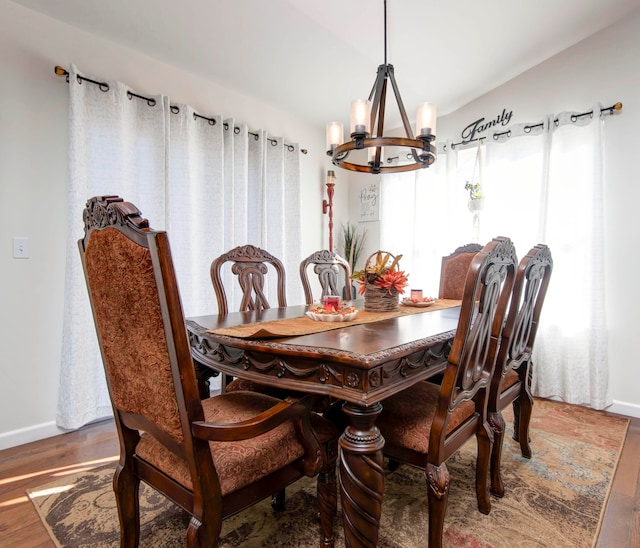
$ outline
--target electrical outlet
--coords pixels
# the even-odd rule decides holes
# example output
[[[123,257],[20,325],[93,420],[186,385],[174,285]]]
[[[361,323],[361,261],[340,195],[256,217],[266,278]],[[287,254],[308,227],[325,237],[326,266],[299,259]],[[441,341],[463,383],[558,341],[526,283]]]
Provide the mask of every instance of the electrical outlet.
[[[29,237],[13,237],[13,258],[22,259],[29,259]]]

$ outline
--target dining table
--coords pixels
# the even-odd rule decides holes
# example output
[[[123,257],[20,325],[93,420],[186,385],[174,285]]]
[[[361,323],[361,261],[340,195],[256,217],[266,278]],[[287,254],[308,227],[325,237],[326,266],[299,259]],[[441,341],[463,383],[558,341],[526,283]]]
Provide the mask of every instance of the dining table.
[[[331,401],[341,402],[343,431],[339,440],[339,478],[346,546],[377,547],[384,488],[383,450],[384,440],[376,426],[376,419],[382,410],[385,398],[402,391],[414,384],[434,377],[445,370],[449,351],[457,328],[461,301],[437,300],[427,306],[399,306],[398,310],[381,312],[362,310],[362,302],[356,301],[357,316],[350,321],[315,321],[306,315],[310,307],[302,305],[188,318],[186,324],[202,397],[208,396],[208,378],[219,374],[245,379],[281,389],[329,396]]]

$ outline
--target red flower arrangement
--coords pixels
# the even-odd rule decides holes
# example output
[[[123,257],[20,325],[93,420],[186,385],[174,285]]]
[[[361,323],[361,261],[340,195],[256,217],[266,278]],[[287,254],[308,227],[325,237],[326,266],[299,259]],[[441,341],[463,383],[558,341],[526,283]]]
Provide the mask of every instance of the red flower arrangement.
[[[396,292],[400,294],[404,294],[404,289],[408,284],[408,276],[405,272],[398,269],[398,263],[403,255],[396,256],[390,264],[391,254],[387,253],[384,255],[378,251],[375,264],[368,264],[364,270],[358,271],[352,274],[351,278],[358,282],[360,286],[358,291],[360,295],[364,295],[367,282],[388,290],[389,294]]]

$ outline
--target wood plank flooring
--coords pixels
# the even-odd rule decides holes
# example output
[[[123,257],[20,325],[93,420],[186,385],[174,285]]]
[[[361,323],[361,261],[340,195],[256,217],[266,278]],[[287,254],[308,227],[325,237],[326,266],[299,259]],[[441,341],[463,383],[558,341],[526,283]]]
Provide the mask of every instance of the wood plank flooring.
[[[0,452],[0,547],[39,548],[56,548],[25,493],[26,489],[44,484],[63,474],[116,459],[118,454],[118,444],[113,421],[104,421],[73,432],[6,450]],[[613,483],[598,541],[597,548],[640,548],[640,419],[633,418],[631,422]]]

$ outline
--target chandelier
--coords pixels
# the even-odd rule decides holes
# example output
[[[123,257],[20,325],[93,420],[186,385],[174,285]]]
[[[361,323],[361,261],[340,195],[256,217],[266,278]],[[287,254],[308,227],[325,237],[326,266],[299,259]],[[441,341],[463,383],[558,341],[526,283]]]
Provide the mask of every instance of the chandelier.
[[[431,143],[435,140],[436,112],[435,106],[430,103],[423,103],[418,108],[415,134],[413,134],[395,79],[393,65],[387,64],[387,17],[385,0],[384,5],[384,63],[378,67],[377,75],[368,100],[354,100],[351,105],[350,130],[351,140],[344,142],[343,125],[338,122],[330,122],[327,126],[327,155],[331,157],[332,163],[337,166],[348,170],[375,174],[408,171],[425,168],[432,164],[436,158],[436,149]],[[384,136],[384,120],[388,82],[390,81],[402,122],[407,137]],[[407,152],[406,157],[411,162],[384,166],[383,147],[394,147]],[[349,160],[349,154],[355,150],[367,150],[366,161],[363,153],[358,160]]]

